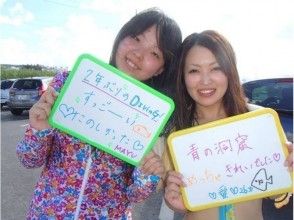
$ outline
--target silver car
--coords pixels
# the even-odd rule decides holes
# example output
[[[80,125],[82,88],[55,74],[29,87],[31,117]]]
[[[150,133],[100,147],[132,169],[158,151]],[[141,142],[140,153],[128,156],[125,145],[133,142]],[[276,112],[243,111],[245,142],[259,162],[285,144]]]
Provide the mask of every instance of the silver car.
[[[12,114],[17,115],[21,115],[24,110],[28,110],[39,100],[41,96],[47,88],[49,84],[52,80],[52,77],[34,77],[30,78],[27,78],[19,79],[15,81],[10,89],[9,95],[10,94],[8,105]]]
[[[1,108],[2,110],[3,106],[7,106],[9,99],[9,91],[11,87],[13,84],[13,82],[17,79],[8,79],[4,80],[1,80]]]

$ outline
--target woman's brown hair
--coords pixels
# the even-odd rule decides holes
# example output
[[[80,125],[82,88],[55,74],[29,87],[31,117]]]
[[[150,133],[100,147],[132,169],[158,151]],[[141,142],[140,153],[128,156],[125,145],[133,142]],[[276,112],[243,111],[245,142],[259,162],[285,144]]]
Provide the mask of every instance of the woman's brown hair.
[[[209,30],[199,33],[194,33],[185,38],[181,46],[178,56],[176,67],[177,70],[175,100],[176,104],[175,119],[174,117],[176,130],[187,128],[193,126],[195,112],[197,107],[195,102],[188,93],[185,85],[184,76],[184,69],[186,57],[190,49],[195,46],[201,46],[206,48],[213,53],[221,69],[226,75],[228,79],[228,87],[223,99],[225,111],[227,116],[231,116],[247,112],[248,111],[238,73],[236,62],[235,54],[231,45],[224,37],[215,31]]]

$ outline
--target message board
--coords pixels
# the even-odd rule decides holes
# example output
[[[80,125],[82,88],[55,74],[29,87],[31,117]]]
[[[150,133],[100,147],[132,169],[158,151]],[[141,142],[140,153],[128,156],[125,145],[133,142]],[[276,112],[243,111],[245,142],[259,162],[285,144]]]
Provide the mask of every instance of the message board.
[[[198,126],[174,132],[168,138],[168,143],[174,165],[176,170],[183,174],[184,180],[187,185],[181,189],[185,205],[189,210],[194,211],[265,197],[281,193],[292,191],[292,176],[283,164],[287,154],[287,150],[285,146],[286,139],[277,114],[274,110],[265,108]]]
[[[84,54],[79,57],[58,96],[52,110],[49,120],[50,125],[59,129],[115,156],[131,164],[137,166],[144,155],[150,151],[164,126],[174,109],[174,104],[171,99],[139,81],[129,76],[115,68],[88,54]]]

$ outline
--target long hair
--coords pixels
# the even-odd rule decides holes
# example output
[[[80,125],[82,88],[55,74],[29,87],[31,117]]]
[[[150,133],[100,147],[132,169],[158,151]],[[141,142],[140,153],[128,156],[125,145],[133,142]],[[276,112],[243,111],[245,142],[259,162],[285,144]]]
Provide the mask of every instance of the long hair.
[[[223,36],[216,32],[211,30],[207,30],[198,34],[199,33],[194,33],[188,36],[183,42],[178,55],[178,60],[176,66],[177,70],[175,100],[176,101],[175,124],[176,130],[187,128],[193,126],[195,112],[197,107],[195,102],[188,93],[185,85],[184,76],[184,69],[186,57],[190,49],[195,46],[201,46],[206,48],[212,52],[220,66],[221,70],[224,72],[228,79],[228,87],[223,98],[223,103],[227,116],[231,116],[247,112],[248,111],[244,97],[244,95],[240,81],[238,71],[236,65],[236,61],[235,54],[231,45]]]
[[[155,76],[144,82],[148,85],[162,92],[164,92],[173,80],[171,71],[170,70],[171,65],[174,61],[176,52],[179,48],[182,41],[182,36],[181,31],[178,25],[175,21],[164,14],[160,9],[156,8],[151,8],[141,12],[137,14],[126,23],[121,29],[117,35],[115,40],[110,59],[109,63],[116,67],[115,55],[116,55],[119,44],[124,38],[130,36],[134,37],[142,33],[147,29],[154,25],[156,26],[157,42],[159,49],[163,52],[164,64],[164,69],[162,73],[155,77]]]

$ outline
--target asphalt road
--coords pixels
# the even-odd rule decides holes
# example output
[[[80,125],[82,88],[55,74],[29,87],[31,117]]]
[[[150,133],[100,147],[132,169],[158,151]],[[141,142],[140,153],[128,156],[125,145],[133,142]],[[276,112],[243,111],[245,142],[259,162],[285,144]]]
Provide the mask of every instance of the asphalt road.
[[[28,112],[24,112],[21,116],[13,116],[9,111],[1,111],[1,220],[20,220],[24,219],[29,205],[35,184],[42,169],[25,169],[20,163],[16,155],[16,145],[24,133],[24,128],[28,121]],[[137,205],[133,217],[134,220],[157,220],[162,200],[162,193],[155,194],[143,204]],[[264,220],[293,220],[293,199],[292,197],[290,203],[286,206],[278,210],[273,207],[273,203],[269,200],[265,200],[263,210],[264,216]],[[176,215],[175,219],[180,220],[182,216]]]
[[[6,220],[20,220],[25,219],[25,215],[28,208],[36,181],[40,173],[41,169],[27,169],[22,166],[19,161],[16,155],[16,145],[24,133],[24,125],[28,123],[28,114],[27,112],[20,116],[16,117],[6,110],[1,113],[1,219]]]

